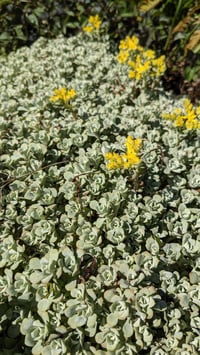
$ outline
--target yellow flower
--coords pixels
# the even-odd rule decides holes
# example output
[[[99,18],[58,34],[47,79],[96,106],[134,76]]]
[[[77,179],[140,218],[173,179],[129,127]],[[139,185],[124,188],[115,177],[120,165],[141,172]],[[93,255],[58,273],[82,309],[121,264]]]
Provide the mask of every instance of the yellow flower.
[[[122,155],[124,162],[124,168],[128,168],[134,165],[135,165],[139,164],[141,160],[140,159],[137,155],[138,152],[141,147],[141,139],[134,139],[130,136],[129,135],[126,139],[125,144],[127,149],[126,154],[124,154]]]
[[[145,62],[142,66],[142,64],[138,66],[137,70],[140,74],[144,73],[148,71],[150,66],[149,62]]]
[[[55,89],[54,91],[54,95],[49,99],[53,102],[60,101],[64,103],[65,103],[71,99],[75,97],[76,93],[76,92],[73,88],[69,90],[66,89],[66,87],[62,87],[59,89]]]
[[[109,152],[105,154],[105,158],[108,160],[111,160],[107,163],[107,167],[109,170],[121,168],[123,167],[123,161],[121,156],[116,153],[112,152]]]
[[[91,33],[93,31],[93,27],[89,25],[88,25],[84,27],[83,26],[83,30],[86,32]]]
[[[127,36],[125,39],[120,41],[120,45],[119,48],[122,49],[130,51],[133,51],[137,49],[138,42],[138,38],[134,36],[130,37],[131,36]]]
[[[69,90],[66,96],[66,100],[72,99],[74,96],[75,98],[76,92],[73,88],[70,90]]]
[[[128,169],[132,167],[134,165],[135,165],[139,164],[141,160],[140,159],[136,154],[132,153],[133,154],[124,154],[122,155],[123,161],[123,165],[124,169]]]
[[[95,29],[99,29],[101,25],[102,21],[100,20],[99,15],[94,15],[96,16],[90,16],[89,19],[89,23],[92,24]]]
[[[198,115],[200,115],[200,107],[199,105],[196,109],[197,116]]]
[[[185,109],[186,111],[189,110],[193,109],[193,106],[190,100],[186,98],[184,102]]]
[[[137,71],[135,77],[135,78],[138,82],[140,80],[142,76],[140,72]]]
[[[132,61],[128,61],[128,65],[135,69],[136,67],[136,62]]]
[[[129,70],[129,78],[136,79],[138,82],[141,78],[143,73],[145,73],[147,71],[145,67],[145,66],[140,65],[140,66],[135,69],[135,71],[131,70],[130,72]]]
[[[173,121],[176,117],[176,114],[175,116],[172,112],[172,114],[168,113],[163,113],[162,116],[162,118],[166,119],[171,120]]]
[[[141,55],[138,54],[136,57],[136,60],[135,61],[137,65],[140,65],[142,63],[142,59]]]
[[[141,73],[140,72],[136,70],[134,71],[135,70],[130,70],[129,73],[129,78],[134,79],[136,79],[138,82],[141,78]]]
[[[129,135],[126,139],[125,143],[127,150],[125,154],[119,155],[116,153],[109,152],[105,154],[105,158],[110,161],[107,163],[107,167],[109,170],[114,169],[122,168],[126,169],[130,168],[134,165],[135,165],[139,164],[141,160],[140,159],[137,155],[138,152],[141,146],[141,139],[135,139],[135,140],[130,136]]]
[[[90,33],[94,31],[95,30],[99,30],[100,27],[102,22],[99,17],[99,15],[94,15],[96,16],[90,16],[88,20],[88,25],[84,27],[83,28],[84,31]]]
[[[136,72],[134,70],[130,70],[129,73],[129,78],[134,79],[136,78]]]
[[[141,146],[141,139],[138,138],[134,140],[131,136],[128,136],[126,139],[125,143],[127,150],[127,152],[128,154],[134,152],[132,151],[137,152],[138,152]]]
[[[187,118],[188,120],[192,120],[196,118],[196,115],[194,109],[192,110],[187,112]]]
[[[143,77],[145,73],[149,71],[151,66],[151,62],[142,57],[140,54],[136,55],[135,61],[132,60],[128,61],[128,65],[134,70],[130,70],[129,73],[129,78],[134,78],[132,79],[140,80],[142,76]]]
[[[160,76],[161,75],[165,72],[166,68],[165,61],[165,56],[163,55],[161,56],[160,57],[153,60],[152,61],[153,66],[154,66],[156,71],[155,74],[156,76]]]
[[[129,52],[124,50],[123,51],[121,50],[118,55],[117,58],[119,63],[123,63],[127,61],[125,60],[127,60],[129,56]]]
[[[199,107],[197,107],[196,112],[195,114],[195,109],[189,99],[185,99],[184,104],[184,106],[185,110],[181,110],[180,108],[175,108],[173,113],[166,113],[162,114],[162,117],[166,119],[169,119],[176,122],[174,123],[176,127],[181,127],[185,126],[188,130],[197,129],[199,129],[200,127],[200,123],[197,117],[199,111]]]
[[[179,115],[181,114],[181,109],[179,108],[175,108],[174,113],[174,114]]]
[[[147,79],[150,77],[158,77],[162,75],[166,69],[165,60],[165,56],[163,55],[158,58],[155,57],[155,51],[150,49],[146,50],[140,45],[137,37],[133,36],[127,36],[126,38],[120,41],[118,59],[119,62],[122,63],[126,62],[129,58],[128,64],[130,65],[132,70],[129,71],[129,78],[134,79],[138,81],[141,79]],[[148,77],[147,76],[148,72]]]
[[[182,116],[180,115],[176,117],[175,124],[176,127],[180,127],[184,126],[185,120],[185,116]]]
[[[190,120],[192,120],[196,118],[196,116],[194,108],[190,100],[189,99],[185,99],[184,106],[185,106],[185,110],[187,115],[187,119]]]
[[[197,122],[196,120],[187,120],[185,124],[186,128],[189,130],[191,130],[197,128],[198,123]]]
[[[155,58],[155,54],[154,50],[149,49],[149,50],[144,51],[143,55],[144,55],[145,58],[150,59],[154,59]]]

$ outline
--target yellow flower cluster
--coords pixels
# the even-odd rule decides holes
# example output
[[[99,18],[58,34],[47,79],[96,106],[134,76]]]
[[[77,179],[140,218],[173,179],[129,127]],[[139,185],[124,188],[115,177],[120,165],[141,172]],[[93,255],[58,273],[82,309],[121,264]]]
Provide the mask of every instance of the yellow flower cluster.
[[[59,89],[55,89],[54,91],[54,95],[49,99],[53,102],[59,101],[65,104],[66,102],[75,97],[76,93],[76,92],[73,88],[69,90],[66,89],[66,87],[62,87]]]
[[[129,73],[129,77],[138,81],[146,76],[158,77],[162,75],[166,70],[165,61],[165,56],[163,55],[158,58],[155,57],[155,52],[152,50],[146,50],[140,45],[137,37],[133,36],[128,36],[123,40],[121,41],[119,47],[120,51],[117,57],[119,63],[127,63],[130,68]]]
[[[96,30],[99,30],[100,27],[102,22],[99,17],[99,15],[94,15],[96,16],[90,16],[88,20],[88,25],[84,27],[83,28],[84,31],[90,33]]]
[[[168,119],[172,121],[174,121],[175,126],[178,127],[185,127],[189,130],[196,129],[200,129],[200,120],[197,118],[200,118],[200,106],[195,109],[189,99],[185,99],[184,104],[184,111],[179,108],[177,108],[171,113],[166,113],[162,114],[163,119]]]
[[[128,169],[135,165],[139,164],[141,160],[140,159],[137,154],[141,146],[141,139],[134,139],[130,136],[129,135],[126,139],[125,143],[126,147],[126,153],[120,155],[114,152],[108,152],[105,154],[105,158],[110,161],[107,164],[107,168],[110,170],[119,168]]]

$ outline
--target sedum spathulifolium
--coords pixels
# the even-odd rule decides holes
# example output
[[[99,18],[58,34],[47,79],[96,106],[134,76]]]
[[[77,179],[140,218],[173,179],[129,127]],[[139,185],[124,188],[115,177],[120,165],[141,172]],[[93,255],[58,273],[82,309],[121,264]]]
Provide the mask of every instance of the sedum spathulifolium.
[[[198,354],[200,347],[199,323],[200,273],[200,195],[200,137],[199,130],[186,124],[180,127],[163,118],[163,114],[172,114],[178,106],[183,113],[186,106],[185,99],[176,100],[163,90],[155,74],[156,86],[152,89],[153,74],[149,81],[147,71],[142,81],[128,74],[126,64],[118,62],[119,54],[110,52],[109,38],[98,34],[99,18],[90,18],[88,26],[93,28],[68,39],[62,37],[52,40],[41,38],[29,48],[24,47],[6,57],[0,57],[0,157],[1,201],[0,221],[0,334],[1,354],[59,355],[64,354],[183,354]],[[155,55],[140,48],[140,56],[145,54],[148,60],[155,60]],[[118,157],[120,164],[112,165],[114,156]],[[188,114],[193,108],[187,105]]]

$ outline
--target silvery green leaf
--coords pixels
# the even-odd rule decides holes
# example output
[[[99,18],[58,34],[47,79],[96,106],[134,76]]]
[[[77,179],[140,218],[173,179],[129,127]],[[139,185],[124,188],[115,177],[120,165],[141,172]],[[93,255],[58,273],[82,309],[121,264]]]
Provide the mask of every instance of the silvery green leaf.
[[[121,300],[121,296],[118,291],[119,290],[112,289],[108,289],[110,290],[106,290],[104,294],[104,299],[105,297],[106,301],[113,303],[114,302],[119,301]]]
[[[91,328],[96,326],[97,322],[97,316],[98,315],[94,314],[90,316],[89,315],[87,322],[88,329],[89,328]]]
[[[55,181],[59,180],[61,172],[61,170],[56,166],[51,166],[48,171],[49,176],[51,180]]]
[[[107,214],[110,207],[106,198],[102,197],[102,199],[101,197],[98,203],[96,200],[92,200],[90,203],[90,205],[91,209],[95,210],[101,217],[106,215]]]
[[[182,189],[181,192],[180,192],[183,203],[188,204],[192,203],[197,197],[197,195],[198,195],[196,190],[190,189]]]
[[[42,353],[43,351],[43,347],[41,342],[38,342],[37,345],[36,343],[32,349],[32,354],[34,355],[38,355]]]
[[[179,293],[178,296],[179,302],[182,308],[184,309],[188,309],[189,307],[189,296],[185,293]]]
[[[169,229],[172,235],[177,236],[175,237],[180,236],[181,236],[185,234],[186,233],[187,233],[189,226],[189,222],[188,224],[187,220],[181,219],[181,221],[176,221],[176,223],[172,223],[169,227]]]
[[[153,336],[147,328],[145,327],[143,335],[143,337],[145,344],[149,345],[148,346],[152,343],[153,337]]]
[[[189,208],[187,208],[185,204],[181,203],[178,208],[179,214],[181,218],[186,220],[190,220],[191,216],[191,212]]]
[[[105,329],[103,343],[102,342],[102,347],[109,351],[115,351],[115,350],[119,345],[120,341],[119,337],[119,333],[115,328],[111,328],[106,330]]]
[[[192,317],[191,321],[190,325],[191,323],[191,328],[195,330],[195,332],[199,330],[200,326],[200,318],[199,316],[196,316]]]
[[[69,218],[73,218],[78,214],[79,210],[79,205],[76,201],[72,201],[72,200],[66,205],[65,206],[65,211],[67,214]]]
[[[40,204],[32,204],[27,210],[27,214],[31,216],[34,219],[38,220],[42,219],[44,211],[43,205],[42,207]]]
[[[41,280],[44,280],[44,274],[43,276],[42,272],[36,271],[31,274],[30,275],[30,279],[31,283],[35,284],[39,284]]]
[[[191,284],[197,284],[197,286],[200,282],[200,272],[196,270],[197,271],[191,271],[189,275],[189,277]]]
[[[182,245],[182,251],[184,255],[198,254],[198,253],[200,249],[200,241],[193,239],[191,235],[188,233],[183,236]]]
[[[16,180],[9,185],[12,190],[16,191],[21,192],[25,191],[26,187],[26,185],[24,181]],[[20,175],[19,173],[19,176],[24,174],[23,173],[22,171]],[[25,175],[25,172],[24,173]]]
[[[118,319],[122,320],[126,319],[129,314],[129,309],[127,305],[124,301],[118,301],[114,302],[110,307],[110,311],[111,310],[113,314],[115,314]]]
[[[163,134],[162,139],[166,146],[175,147],[176,147],[180,138],[179,139],[178,132],[169,130]]]
[[[52,300],[47,298],[48,299],[43,299],[38,302],[38,309],[40,312],[44,312],[47,311],[52,303]]]
[[[134,331],[132,322],[130,318],[127,318],[127,319],[124,324],[122,329],[125,339],[132,337]]]
[[[50,344],[44,347],[43,348],[43,355],[59,355],[64,354],[67,350],[63,340],[61,339],[53,339],[50,343]]]
[[[24,196],[25,199],[33,201],[36,201],[39,197],[41,193],[41,190],[40,186],[36,183],[32,183],[29,188],[26,192]]]
[[[101,331],[100,333],[98,333],[95,335],[95,339],[98,344],[102,344],[104,340],[104,335]]]
[[[148,251],[151,251],[149,252],[153,255],[157,255],[159,251],[159,244],[155,238],[151,237],[149,237],[146,242],[146,247]]]
[[[78,288],[74,288],[71,292],[71,296],[74,298],[76,298],[76,299],[81,301],[82,300],[84,299],[85,288],[83,284],[79,284],[81,285],[78,285]]]
[[[153,327],[155,328],[159,328],[161,325],[161,319],[156,319],[156,317],[153,321]]]
[[[149,151],[145,152],[144,153],[143,161],[146,165],[150,167],[151,166],[154,164],[156,164],[159,160],[159,156],[157,151],[152,149],[154,148],[153,147],[149,147]]]
[[[81,327],[86,324],[87,320],[87,318],[81,315],[74,315],[74,316],[69,318],[68,321],[69,326],[73,329],[75,329]]]
[[[40,201],[41,204],[44,205],[48,205],[53,204],[57,195],[57,192],[55,188],[43,188],[42,193],[42,197]]]
[[[116,229],[109,230],[106,235],[106,238],[111,242],[115,244],[118,244],[122,242],[125,238],[125,236],[123,228],[114,228]]]
[[[38,222],[34,223],[32,231],[33,233],[36,237],[45,238],[45,236],[51,234],[53,230],[53,227],[49,221],[45,220],[41,220]]]
[[[170,172],[180,173],[186,170],[185,165],[182,163],[176,158],[173,158],[169,159],[167,163],[167,166],[164,171],[166,174],[172,173]]]
[[[179,259],[181,255],[181,246],[177,243],[166,243],[164,247],[163,248],[164,253],[165,251],[165,255],[167,259],[167,260],[169,263],[173,263]]]
[[[34,159],[30,159],[29,161],[29,165],[32,171],[36,171],[40,169],[38,168],[41,168],[42,164],[43,163],[39,160]]]
[[[40,259],[35,257],[36,258],[31,258],[29,262],[29,265],[30,269],[34,269],[32,270],[36,269],[40,269],[41,265],[40,263]]]
[[[88,287],[87,292],[87,294],[94,300],[96,300],[97,296],[93,289],[89,289]]]
[[[102,265],[99,269],[98,271],[99,273],[99,278],[104,285],[109,286],[113,284],[115,279],[117,275],[115,269],[106,265]]]
[[[198,306],[199,308],[200,304],[200,288],[195,285],[194,286],[193,284],[189,290],[189,294],[191,301],[192,299],[193,304]]]
[[[65,289],[68,291],[69,291],[73,290],[76,286],[76,280],[74,280],[70,282],[65,285]]]
[[[25,335],[29,330],[32,326],[33,322],[34,321],[30,318],[24,318],[21,325],[20,329],[22,333],[23,334]]]
[[[112,313],[108,315],[107,318],[107,324],[111,327],[112,327],[116,326],[118,322],[118,318],[116,313]]]
[[[199,188],[200,186],[200,173],[199,175],[198,171],[193,171],[189,174],[188,178],[188,182],[190,187],[196,189],[194,188]]]

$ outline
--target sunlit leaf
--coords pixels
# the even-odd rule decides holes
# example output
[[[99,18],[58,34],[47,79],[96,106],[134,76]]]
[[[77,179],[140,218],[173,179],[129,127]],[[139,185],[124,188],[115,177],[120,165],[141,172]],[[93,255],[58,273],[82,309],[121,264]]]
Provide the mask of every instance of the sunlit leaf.
[[[144,13],[149,11],[156,7],[162,0],[143,0],[145,1],[141,1],[139,4],[139,11],[144,12]]]

